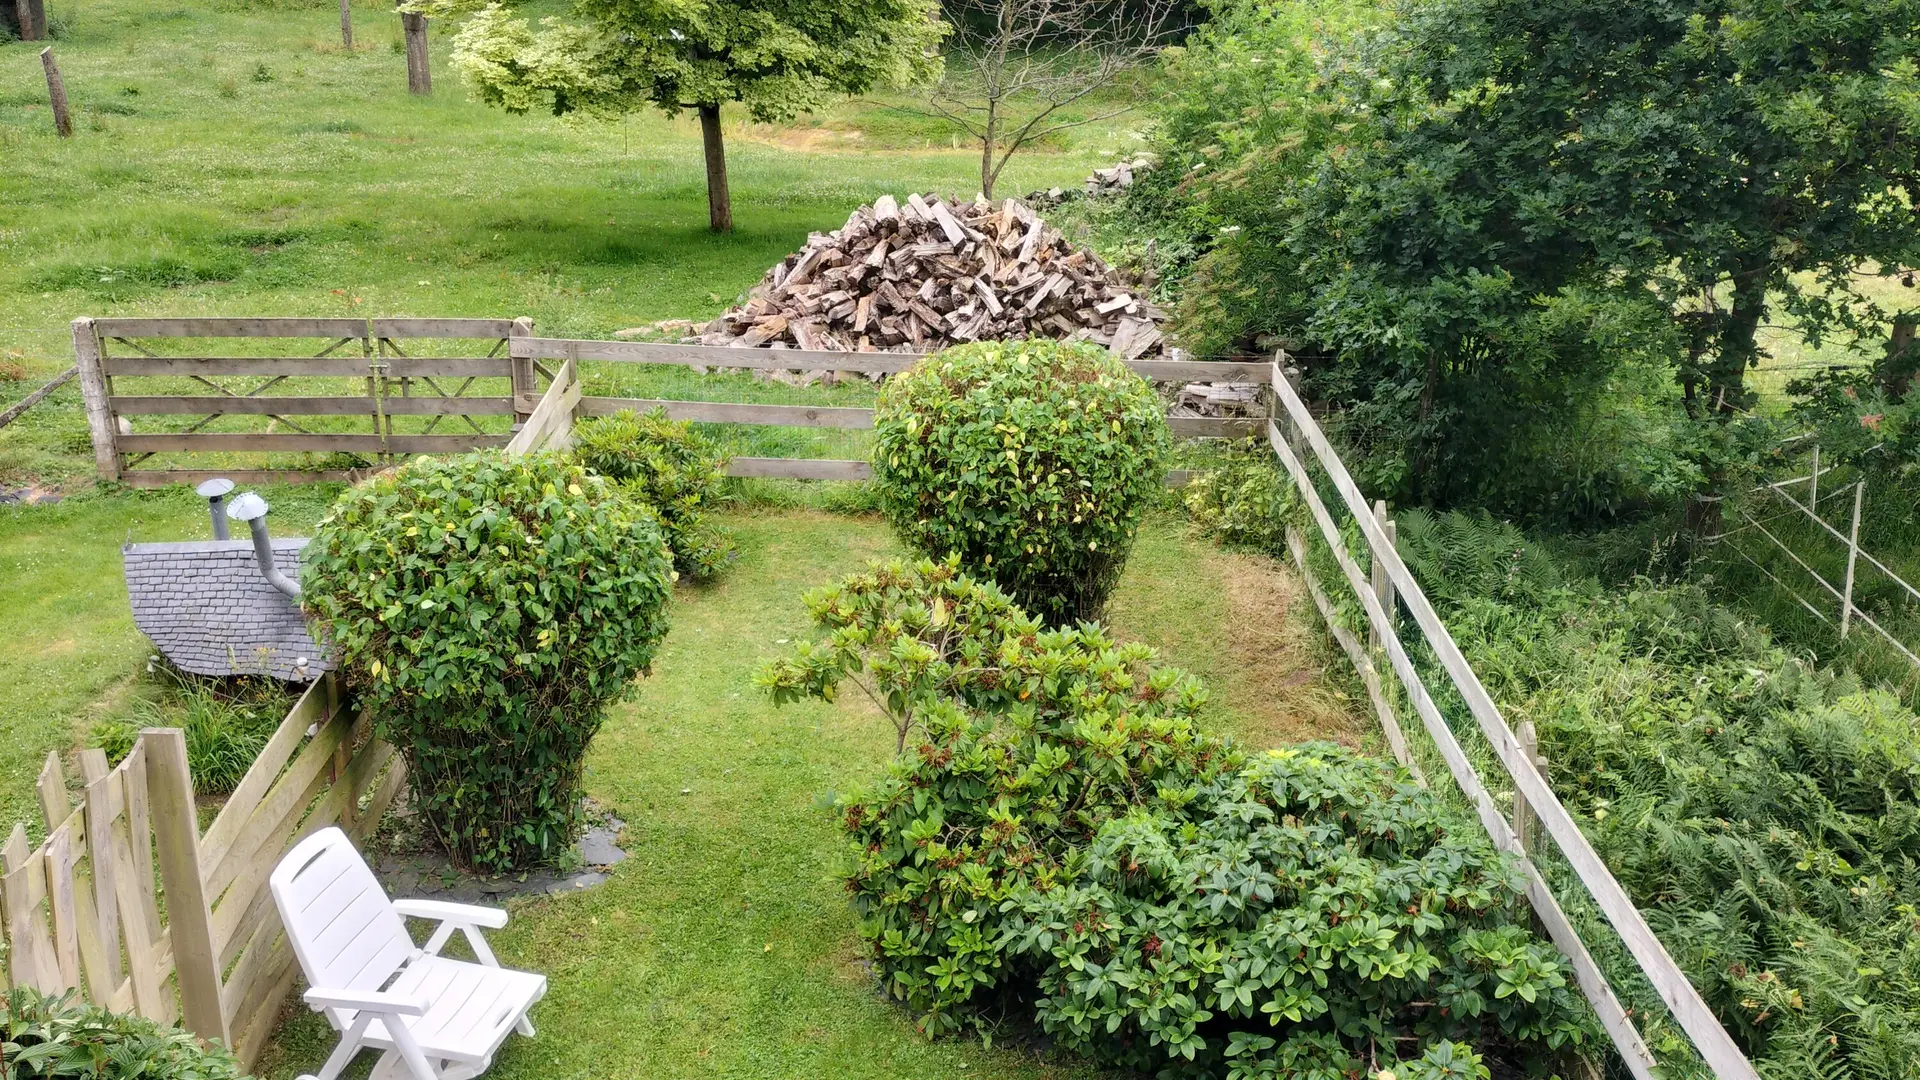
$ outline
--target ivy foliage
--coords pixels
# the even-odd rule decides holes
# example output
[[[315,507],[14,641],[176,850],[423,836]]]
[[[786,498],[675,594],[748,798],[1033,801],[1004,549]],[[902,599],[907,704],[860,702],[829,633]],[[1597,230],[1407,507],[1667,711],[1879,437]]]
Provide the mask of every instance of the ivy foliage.
[[[1043,341],[972,343],[942,351],[889,382],[878,399],[872,457],[881,504],[905,545],[935,559],[957,554],[968,574],[994,581],[1023,607],[1054,626],[1099,615],[1131,551],[1140,519],[1160,490],[1172,439],[1154,390],[1107,351],[1091,343]]]
[[[608,480],[550,454],[514,458],[492,452],[421,460],[357,484],[334,503],[308,547],[303,582],[309,614],[318,619],[339,652],[349,684],[376,717],[382,734],[405,755],[415,807],[460,865],[486,871],[508,870],[555,858],[571,844],[579,827],[579,787],[585,754],[607,705],[627,692],[634,677],[647,669],[667,628],[666,608],[674,574],[654,517],[611,493]]]
[[[1485,518],[1401,513],[1400,548],[1489,690],[1509,715],[1535,721],[1554,788],[1692,982],[1766,1077],[1910,1078],[1920,1055],[1920,731],[1920,718],[1887,694],[1810,668],[1693,586],[1659,586],[1643,581],[1618,592],[1564,572],[1513,527]],[[1654,1047],[1682,1076],[1686,1050],[1647,992],[1641,995]]]
[[[584,422],[574,427],[570,455],[575,462],[615,482],[621,492],[654,510],[677,571],[696,580],[710,580],[729,566],[737,554],[731,537],[708,520],[708,511],[718,502],[728,457],[689,422],[672,422],[661,408],[642,414],[627,410]]]
[[[931,1035],[975,1027],[990,1035],[995,1015],[1028,1015],[1062,1044],[1106,1063],[1165,1076],[1344,1077],[1385,1067],[1407,1076],[1486,1076],[1478,1050],[1541,1075],[1593,1035],[1558,952],[1529,932],[1517,874],[1466,819],[1451,814],[1398,767],[1322,742],[1251,755],[1197,726],[1205,689],[1143,645],[1118,643],[1096,624],[1042,631],[989,586],[969,583],[947,563],[885,566],[808,598],[829,638],[768,669],[776,700],[833,696],[841,672],[862,674],[883,702],[905,701],[915,712],[914,741],[879,783],[836,804],[849,840],[848,885],[888,993],[906,1004]]]
[[[79,1001],[73,991],[61,996],[46,996],[28,987],[12,987],[0,999],[0,1074],[14,1080],[244,1080],[242,1069],[230,1051],[217,1043],[203,1046],[191,1033],[136,1016],[117,1014]]]

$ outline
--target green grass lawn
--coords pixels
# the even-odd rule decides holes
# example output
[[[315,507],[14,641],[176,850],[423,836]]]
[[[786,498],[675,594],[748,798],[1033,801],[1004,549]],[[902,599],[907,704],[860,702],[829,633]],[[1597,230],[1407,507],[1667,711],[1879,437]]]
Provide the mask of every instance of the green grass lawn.
[[[356,51],[341,51],[333,3],[171,3],[166,0],[53,0],[53,19],[66,28],[55,46],[77,114],[75,139],[54,137],[35,43],[0,45],[0,346],[0,369],[26,376],[0,385],[0,402],[9,403],[72,362],[68,322],[78,315],[531,316],[543,333],[593,337],[663,318],[711,318],[812,231],[837,228],[857,205],[885,192],[976,190],[977,156],[929,121],[898,111],[904,93],[844,104],[781,129],[752,124],[730,112],[729,162],[738,230],[727,237],[707,233],[698,125],[648,112],[613,123],[512,116],[471,101],[446,62],[451,24],[434,30],[435,96],[408,96],[391,5],[359,3]],[[0,481],[79,481],[91,470],[76,386],[68,387],[0,435]],[[1082,128],[1009,166],[1005,192],[1079,181],[1088,170],[1136,147],[1136,116]]]

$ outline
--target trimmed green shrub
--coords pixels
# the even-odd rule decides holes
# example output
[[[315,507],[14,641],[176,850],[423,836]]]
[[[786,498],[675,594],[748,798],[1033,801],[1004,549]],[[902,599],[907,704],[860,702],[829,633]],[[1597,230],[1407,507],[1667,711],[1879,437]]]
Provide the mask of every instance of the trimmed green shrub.
[[[1263,438],[1254,438],[1230,445],[1226,461],[1195,475],[1181,494],[1186,512],[1202,533],[1222,544],[1276,554],[1286,551],[1285,530],[1287,515],[1294,502],[1292,485]]]
[[[920,738],[873,789],[841,798],[835,806],[849,840],[846,880],[887,992],[905,1003],[930,1035],[974,1027],[990,1037],[996,1016],[1029,1016],[1064,1045],[1106,1063],[1160,1076],[1342,1077],[1387,1067],[1409,1076],[1485,1076],[1473,1047],[1540,1075],[1595,1034],[1558,951],[1530,931],[1518,873],[1468,818],[1450,811],[1397,766],[1321,742],[1251,756],[1197,726],[1206,691],[1187,673],[1158,665],[1150,647],[1116,643],[1096,623],[1037,633],[1033,621],[942,565],[888,566],[808,597],[829,638],[768,669],[776,698],[831,697],[841,671],[860,678],[888,709],[911,708]]]
[[[13,987],[0,1000],[0,1025],[5,1039],[0,1044],[0,1073],[12,1080],[34,1077],[58,1080],[242,1080],[242,1069],[229,1050],[217,1044],[203,1047],[191,1033],[135,1016],[116,1014],[76,1000],[73,991],[59,997],[45,996],[29,988]]]
[[[710,579],[730,564],[736,554],[731,537],[707,521],[707,510],[717,502],[725,476],[726,456],[689,422],[670,421],[663,408],[642,414],[628,410],[584,422],[574,428],[571,455],[575,462],[616,482],[620,491],[654,509],[677,570],[697,580]]]
[[[414,806],[460,865],[491,872],[552,860],[569,846],[579,827],[579,783],[587,747],[608,705],[628,691],[635,675],[647,670],[665,630],[673,570],[654,516],[610,492],[610,481],[550,454],[519,458],[483,453],[443,459],[420,459],[348,490],[328,513],[307,550],[304,584],[308,608],[330,634],[349,682],[407,761]]]
[[[1041,341],[975,343],[944,350],[891,381],[881,392],[876,410],[873,464],[884,510],[900,538],[914,550],[939,559],[956,553],[969,574],[994,581],[1024,608],[1055,626],[1099,615],[1130,553],[1140,518],[1160,488],[1171,440],[1161,404],[1151,387],[1103,349],[1089,343]]]

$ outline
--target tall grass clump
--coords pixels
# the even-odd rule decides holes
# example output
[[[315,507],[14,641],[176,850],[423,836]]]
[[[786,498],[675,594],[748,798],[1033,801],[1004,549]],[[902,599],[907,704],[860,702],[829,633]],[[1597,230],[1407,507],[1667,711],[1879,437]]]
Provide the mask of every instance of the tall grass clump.
[[[117,764],[133,747],[141,730],[171,726],[183,730],[194,788],[198,795],[215,796],[229,794],[243,777],[295,700],[283,685],[268,679],[244,678],[217,680],[187,674],[167,666],[156,669],[157,694],[135,698],[126,712],[95,723],[90,742],[107,752],[110,762]]]

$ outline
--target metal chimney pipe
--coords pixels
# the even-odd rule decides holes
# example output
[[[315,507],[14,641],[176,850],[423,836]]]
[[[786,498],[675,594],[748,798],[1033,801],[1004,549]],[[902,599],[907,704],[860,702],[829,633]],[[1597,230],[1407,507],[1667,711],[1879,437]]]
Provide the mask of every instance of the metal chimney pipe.
[[[218,541],[230,540],[227,509],[223,499],[235,486],[231,480],[223,478],[216,478],[205,481],[196,488],[196,493],[208,499],[214,537]]]
[[[300,585],[280,571],[275,561],[270,539],[264,519],[269,509],[267,502],[255,492],[247,492],[234,499],[228,510],[229,517],[248,523],[258,564],[264,578],[278,590],[291,598],[298,599],[303,595]]]

